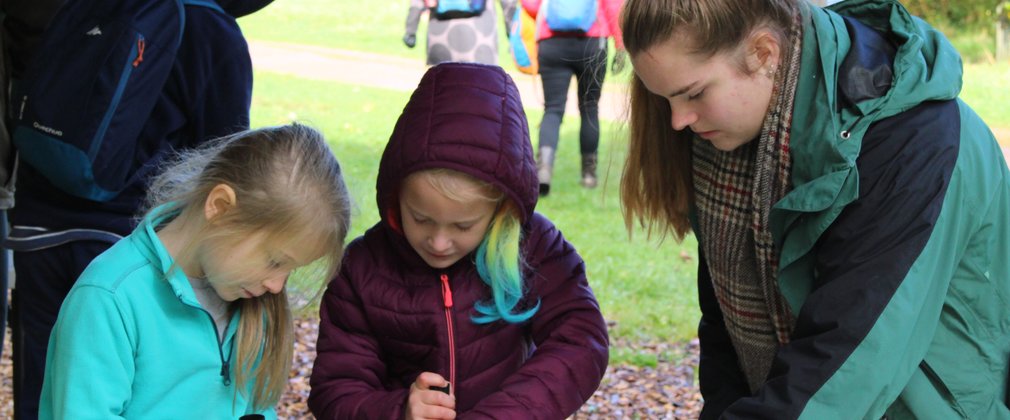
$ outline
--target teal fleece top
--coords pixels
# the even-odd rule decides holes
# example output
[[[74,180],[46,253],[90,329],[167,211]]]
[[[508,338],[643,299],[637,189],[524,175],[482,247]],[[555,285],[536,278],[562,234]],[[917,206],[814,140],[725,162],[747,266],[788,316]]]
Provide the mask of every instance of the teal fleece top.
[[[180,270],[171,270],[173,260],[153,230],[168,217],[159,215],[157,208],[134,232],[97,257],[84,271],[64,301],[50,340],[39,412],[41,419],[88,419],[131,418],[154,419],[234,419],[253,412],[250,401],[236,390],[231,362],[239,314],[232,315],[223,340],[219,339],[212,317],[201,307],[187,278]],[[261,413],[267,418],[276,418],[273,408]]]

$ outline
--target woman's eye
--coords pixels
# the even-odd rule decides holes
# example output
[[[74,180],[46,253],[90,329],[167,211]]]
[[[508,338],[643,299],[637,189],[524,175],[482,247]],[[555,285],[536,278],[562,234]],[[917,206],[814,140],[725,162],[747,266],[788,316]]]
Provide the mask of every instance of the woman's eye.
[[[270,260],[268,266],[270,267],[268,268],[275,269],[280,268],[281,264],[281,263],[274,260]]]
[[[704,90],[702,90],[692,95],[689,95],[688,98],[690,100],[694,100],[699,98],[704,95]]]
[[[464,232],[465,232],[469,231],[472,227],[472,225],[456,225],[456,227],[459,231]]]

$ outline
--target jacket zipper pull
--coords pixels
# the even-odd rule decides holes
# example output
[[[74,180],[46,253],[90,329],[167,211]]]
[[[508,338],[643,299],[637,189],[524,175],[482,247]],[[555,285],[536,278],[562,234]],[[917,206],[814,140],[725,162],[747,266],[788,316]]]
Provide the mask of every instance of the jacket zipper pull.
[[[135,69],[143,60],[143,56],[145,48],[145,42],[144,37],[140,36],[137,41],[137,49],[138,51],[136,59],[133,61],[132,65]]]
[[[448,275],[444,274],[440,274],[440,279],[442,283],[442,290],[448,340],[449,354],[449,375],[448,379],[452,387],[456,387],[455,338],[453,328],[453,321],[451,313],[453,304],[452,293],[449,283]]]
[[[446,308],[450,308],[453,306],[452,293],[449,285],[448,278],[447,274],[441,274],[440,277],[442,284],[443,301]]]
[[[224,386],[230,386],[231,382],[229,368],[229,361],[224,361],[222,365],[221,371],[220,373],[223,379],[222,378]]]

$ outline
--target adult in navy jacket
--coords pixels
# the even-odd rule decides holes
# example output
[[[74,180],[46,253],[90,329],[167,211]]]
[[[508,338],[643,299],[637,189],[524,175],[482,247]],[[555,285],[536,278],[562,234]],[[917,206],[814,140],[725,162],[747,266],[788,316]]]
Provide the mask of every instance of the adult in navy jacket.
[[[587,282],[584,262],[551,221],[534,211],[538,195],[533,156],[525,114],[515,85],[501,68],[476,64],[444,63],[428,70],[400,117],[381,160],[377,180],[377,201],[383,219],[347,247],[339,275],[331,282],[323,298],[316,359],[311,378],[310,408],[319,419],[403,419],[412,386],[423,371],[438,374],[451,384],[456,418],[563,419],[575,412],[596,391],[608,362],[608,337],[599,306]],[[498,190],[513,204],[522,227],[518,249],[525,261],[522,297],[515,311],[525,311],[540,303],[534,314],[525,321],[478,323],[472,317],[481,315],[474,304],[489,300],[493,292],[480,275],[472,252],[443,268],[434,268],[416,250],[408,238],[418,238],[415,233],[403,231],[417,215],[400,215],[400,192],[410,174],[436,168],[451,170],[490,184]]]
[[[203,7],[187,7],[183,39],[167,82],[139,138],[134,163],[136,170],[129,187],[107,202],[98,202],[70,196],[51,184],[28,164],[19,165],[14,208],[10,211],[11,233],[5,244],[13,253],[17,282],[12,298],[11,323],[13,333],[15,416],[19,419],[36,419],[49,337],[63,300],[77,278],[90,261],[117,240],[132,231],[137,213],[145,196],[147,181],[163,157],[171,151],[195,146],[207,140],[248,128],[252,88],[252,67],[247,44],[235,19],[261,9],[273,0],[215,0],[226,13]],[[30,48],[40,34],[37,24],[49,21],[40,17],[33,0],[4,0],[4,10],[31,12],[30,26],[8,13],[4,25],[10,39],[22,41],[8,47],[15,63],[27,63],[34,52]]]

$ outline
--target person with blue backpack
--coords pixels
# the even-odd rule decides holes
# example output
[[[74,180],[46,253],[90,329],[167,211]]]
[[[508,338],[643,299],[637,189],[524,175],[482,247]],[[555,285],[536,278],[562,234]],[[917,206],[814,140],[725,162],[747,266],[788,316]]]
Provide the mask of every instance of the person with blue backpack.
[[[410,6],[406,20],[403,41],[408,48],[413,48],[416,44],[416,34],[422,14],[427,10],[429,15],[426,42],[426,64],[431,65],[449,61],[464,62],[473,62],[498,65],[498,23],[494,0],[410,0]],[[512,17],[516,8],[516,0],[497,0],[502,11],[506,28],[510,27]]]
[[[133,229],[150,177],[164,156],[174,150],[195,147],[204,141],[248,128],[252,86],[252,67],[247,44],[235,19],[267,6],[273,0],[180,0],[169,2],[146,0],[74,0],[30,27],[5,25],[19,42],[7,49],[24,68],[14,74],[10,100],[12,137],[20,157],[15,195],[16,206],[9,212],[12,228],[4,246],[12,250],[17,281],[12,296],[12,314],[15,416],[19,419],[34,419],[37,413],[49,336],[64,298],[89,262]],[[34,0],[4,0],[5,10],[24,2],[30,10]]]
[[[555,156],[559,141],[560,130],[572,75],[577,79],[577,93],[580,122],[581,185],[586,188],[595,188],[597,184],[597,152],[600,134],[598,105],[607,69],[608,39],[613,38],[617,52],[614,57],[613,70],[618,73],[623,67],[625,60],[618,16],[624,0],[522,0],[522,7],[537,20],[537,49],[539,72],[543,87],[544,113],[539,129],[538,175],[540,196],[549,195]]]

